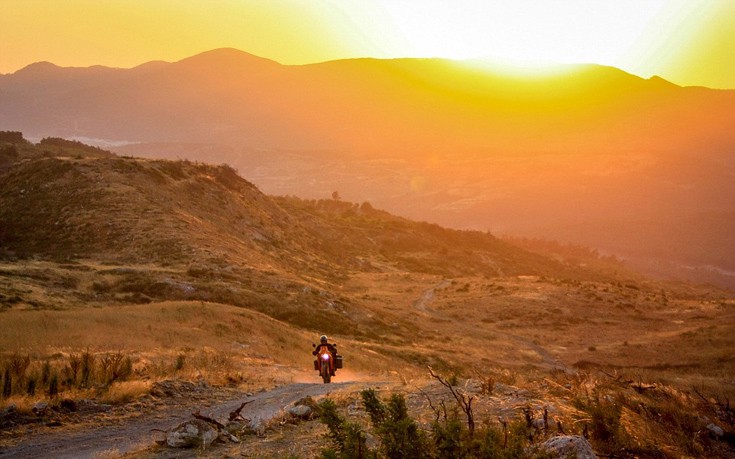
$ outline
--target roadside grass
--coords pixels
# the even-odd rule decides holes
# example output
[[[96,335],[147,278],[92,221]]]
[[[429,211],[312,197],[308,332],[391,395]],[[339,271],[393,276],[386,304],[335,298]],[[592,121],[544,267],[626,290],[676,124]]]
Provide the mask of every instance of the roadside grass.
[[[20,394],[54,397],[57,393],[79,388],[104,387],[112,399],[130,398],[126,393],[140,392],[145,385],[135,386],[133,381],[147,381],[175,377],[190,379],[202,378],[218,384],[239,384],[258,374],[250,368],[271,365],[276,361],[295,366],[303,355],[297,355],[299,347],[308,353],[306,333],[291,329],[264,315],[237,307],[197,302],[165,302],[154,304],[59,310],[7,310],[0,314],[0,349],[9,350],[0,355],[0,380],[11,385],[4,397]]]
[[[260,313],[235,306],[201,302],[169,301],[141,305],[117,305],[56,310],[11,309],[0,313],[0,348],[7,351],[0,353],[0,388],[8,382],[9,388],[0,398],[8,400],[19,395],[52,399],[59,397],[94,395],[110,401],[125,402],[145,393],[151,382],[166,379],[205,380],[211,384],[237,386],[248,390],[303,378],[302,373],[311,371],[312,345],[318,334],[294,328]],[[365,351],[366,344],[347,339],[338,341],[347,352],[345,375],[360,377],[361,373],[389,373],[397,367],[388,365],[388,357]]]

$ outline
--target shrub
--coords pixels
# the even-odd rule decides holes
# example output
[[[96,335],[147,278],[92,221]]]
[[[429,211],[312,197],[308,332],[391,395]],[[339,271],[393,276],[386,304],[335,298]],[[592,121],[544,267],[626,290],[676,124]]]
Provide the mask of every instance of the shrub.
[[[26,386],[26,393],[31,396],[35,395],[37,384],[38,378],[36,374],[33,374],[32,376],[28,378]]]
[[[121,381],[127,379],[132,373],[132,361],[130,357],[123,354],[120,352],[109,354],[102,357],[100,361],[103,383],[109,385],[117,381]]]
[[[328,430],[327,436],[331,441],[335,449],[329,448],[322,451],[322,458],[364,459],[377,457],[374,452],[367,447],[366,435],[359,424],[347,422],[345,418],[338,413],[336,404],[331,399],[324,399],[317,407],[320,420],[327,426]]]
[[[95,364],[95,356],[88,351],[83,352],[81,356],[81,379],[79,383],[80,388],[84,388],[89,387],[90,381],[92,376],[94,372]]]
[[[51,376],[49,382],[48,392],[47,392],[49,397],[51,398],[55,398],[58,394],[59,392],[58,375],[55,371]]]
[[[602,396],[597,392],[583,400],[578,400],[576,404],[578,408],[588,413],[590,420],[590,438],[595,445],[603,452],[608,453],[614,453],[619,451],[625,447],[628,443],[626,439],[626,433],[621,424],[622,405],[621,400],[614,399],[610,396]]]
[[[394,394],[385,402],[379,400],[374,390],[368,389],[361,392],[362,401],[373,428],[372,432],[380,440],[380,451],[368,450],[365,440],[366,436],[359,424],[349,422],[338,413],[336,404],[327,398],[318,405],[319,418],[328,428],[328,437],[334,447],[322,451],[322,458],[371,458],[375,457],[398,458],[487,458],[505,459],[526,458],[545,458],[550,457],[544,450],[528,446],[529,427],[520,419],[509,427],[503,423],[503,429],[487,425],[471,432],[467,423],[462,421],[458,408],[448,411],[442,403],[442,411],[435,411],[436,419],[431,428],[431,437],[420,429],[416,421],[409,415],[403,395]]]
[[[381,441],[381,449],[386,458],[424,458],[428,449],[428,444],[425,434],[419,429],[418,424],[409,416],[404,396],[397,394],[392,395],[385,407],[375,396],[375,392],[369,389],[361,393],[366,410],[370,415],[373,426]]]
[[[2,391],[3,398],[9,398],[12,394],[12,378],[10,370],[10,367],[6,367],[4,372],[3,383],[3,393]]]

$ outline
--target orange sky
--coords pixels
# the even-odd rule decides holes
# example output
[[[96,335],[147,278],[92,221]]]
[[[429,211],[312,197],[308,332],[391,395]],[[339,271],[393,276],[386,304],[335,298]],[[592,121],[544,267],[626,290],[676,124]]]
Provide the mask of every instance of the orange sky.
[[[128,68],[150,60],[174,61],[212,48],[233,47],[289,65],[360,56],[387,57],[446,57],[456,59],[485,58],[495,63],[530,72],[549,63],[596,63],[615,66],[645,77],[656,74],[679,84],[735,89],[735,0],[479,0],[447,1],[431,0],[222,0],[218,1],[180,0],[2,0],[0,20],[0,73],[13,72],[31,63],[44,60],[65,66],[87,66],[97,64]]]

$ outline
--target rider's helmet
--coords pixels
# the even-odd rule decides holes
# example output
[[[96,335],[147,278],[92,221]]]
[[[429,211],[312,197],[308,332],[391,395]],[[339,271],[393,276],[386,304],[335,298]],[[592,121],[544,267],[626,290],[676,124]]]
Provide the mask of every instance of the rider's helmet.
[[[326,335],[322,335],[320,338],[320,342],[323,343],[327,343],[328,339]]]

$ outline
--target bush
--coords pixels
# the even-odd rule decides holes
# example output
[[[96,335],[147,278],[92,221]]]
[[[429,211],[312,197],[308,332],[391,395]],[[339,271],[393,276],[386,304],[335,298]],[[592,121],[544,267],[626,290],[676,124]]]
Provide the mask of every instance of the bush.
[[[372,389],[368,389],[361,393],[366,411],[370,414],[373,426],[381,441],[381,449],[384,456],[391,459],[408,458],[424,458],[429,447],[425,434],[419,429],[418,424],[409,416],[404,396],[396,394],[392,395],[388,402],[387,406],[381,403]]]
[[[380,442],[379,450],[369,450],[366,443],[366,434],[358,423],[347,421],[337,410],[336,404],[327,398],[318,405],[319,418],[329,428],[327,435],[333,446],[322,451],[322,458],[338,458],[342,459],[383,457],[390,458],[486,458],[490,459],[539,458],[549,457],[547,453],[529,446],[528,441],[529,433],[525,423],[520,419],[509,428],[504,425],[502,430],[492,426],[486,426],[471,432],[467,423],[462,421],[458,409],[440,412],[432,425],[430,434],[421,430],[417,422],[409,415],[404,396],[393,394],[386,402],[381,401],[372,388],[361,392],[363,405],[370,418],[373,433]]]
[[[377,457],[374,452],[369,450],[367,446],[366,435],[359,424],[347,422],[345,418],[338,413],[336,404],[331,399],[325,399],[317,406],[317,410],[320,419],[327,427],[329,431],[327,435],[335,448],[328,448],[322,451],[322,458],[359,459],[373,458]]]

